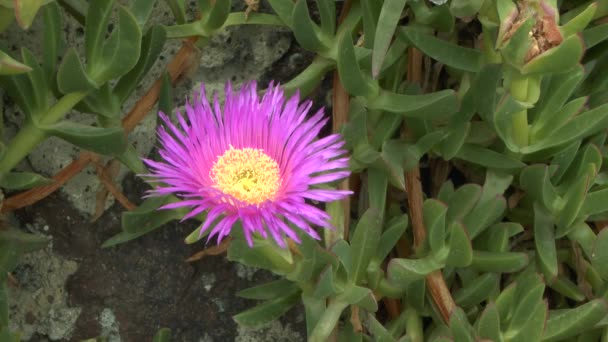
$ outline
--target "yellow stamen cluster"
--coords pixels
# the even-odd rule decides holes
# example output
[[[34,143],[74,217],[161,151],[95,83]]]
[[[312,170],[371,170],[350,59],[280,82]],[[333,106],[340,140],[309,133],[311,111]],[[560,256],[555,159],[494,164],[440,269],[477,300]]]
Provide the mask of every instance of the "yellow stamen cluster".
[[[280,187],[281,183],[279,166],[275,160],[259,149],[249,148],[236,149],[230,146],[230,149],[218,158],[210,172],[210,176],[215,183],[215,187],[223,192],[232,196],[237,199],[250,204],[259,204],[265,201],[274,199]]]

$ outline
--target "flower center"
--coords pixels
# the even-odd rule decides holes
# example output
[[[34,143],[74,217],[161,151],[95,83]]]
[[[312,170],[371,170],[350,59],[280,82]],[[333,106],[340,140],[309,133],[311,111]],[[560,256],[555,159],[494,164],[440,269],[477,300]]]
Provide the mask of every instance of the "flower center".
[[[215,183],[215,187],[223,192],[249,204],[259,204],[267,200],[273,200],[279,189],[281,184],[280,173],[279,167],[276,161],[259,149],[250,148],[236,149],[230,146],[230,149],[218,158],[210,172],[210,176]]]

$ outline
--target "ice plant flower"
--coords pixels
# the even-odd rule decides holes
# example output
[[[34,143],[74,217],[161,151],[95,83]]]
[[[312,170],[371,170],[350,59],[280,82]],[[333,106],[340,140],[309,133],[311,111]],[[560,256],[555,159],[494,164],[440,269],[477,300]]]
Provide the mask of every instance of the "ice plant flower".
[[[190,218],[207,211],[207,216],[200,228],[201,235],[210,228],[209,240],[216,235],[218,242],[229,234],[234,224],[239,220],[249,245],[253,245],[252,234],[257,233],[264,238],[271,236],[281,247],[285,247],[285,236],[299,243],[300,239],[292,227],[297,227],[315,239],[320,239],[314,227],[331,228],[328,214],[306,201],[328,202],[341,199],[349,195],[350,191],[319,188],[315,186],[347,177],[350,173],[343,139],[338,133],[319,139],[319,132],[328,120],[321,109],[308,119],[312,103],[308,100],[301,103],[297,94],[287,100],[280,86],[271,84],[263,97],[258,97],[256,82],[249,82],[236,92],[227,83],[223,108],[215,95],[212,106],[207,100],[204,85],[192,102],[185,105],[185,115],[176,112],[178,124],[173,124],[165,114],[159,113],[164,125],[158,128],[160,161],[144,160],[151,170],[147,180],[157,186],[149,192],[149,196],[176,195],[180,200],[160,208],[165,210],[188,206],[191,210],[183,219]]]

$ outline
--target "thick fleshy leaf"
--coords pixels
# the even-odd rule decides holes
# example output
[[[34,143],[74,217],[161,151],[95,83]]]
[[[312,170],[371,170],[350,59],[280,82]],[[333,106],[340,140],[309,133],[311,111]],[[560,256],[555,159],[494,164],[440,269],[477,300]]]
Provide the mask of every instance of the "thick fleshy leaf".
[[[484,310],[481,314],[478,321],[477,325],[477,331],[480,338],[484,338],[493,341],[501,341],[501,335],[500,316],[497,308],[495,304],[490,302],[491,303],[487,304]]]
[[[532,274],[521,279],[517,285],[516,294],[516,303],[511,320],[505,333],[505,337],[512,338],[517,341],[522,340],[527,340],[531,336],[535,336],[534,341],[538,340],[543,331],[545,321],[547,313],[546,302],[543,301],[543,295],[545,288],[544,284],[540,280],[539,276]]]
[[[352,249],[357,253],[353,253],[350,277],[353,283],[357,284],[362,280],[365,275],[365,271],[371,259],[375,254],[380,237],[381,229],[381,225],[379,213],[376,208],[371,208],[366,211],[357,224],[351,240]]]
[[[316,52],[327,50],[327,47],[322,41],[320,37],[320,29],[312,20],[309,13],[308,6],[305,0],[297,0],[293,9],[292,20],[292,28],[294,36],[301,47],[308,50]]]
[[[290,27],[292,27],[292,16],[294,9],[294,3],[290,1],[278,0],[268,0],[268,2],[272,8],[275,13],[280,17],[282,21]]]
[[[153,340],[152,342],[170,342],[171,338],[171,330],[168,328],[162,328],[154,335]]]
[[[63,121],[55,124],[41,127],[47,133],[61,138],[79,147],[105,155],[117,155],[122,153],[126,148],[127,143],[124,130],[118,127],[107,128],[88,126],[69,121]]]
[[[377,303],[374,297],[373,293],[369,288],[357,286],[351,286],[346,288],[344,292],[336,299],[339,301],[345,302],[352,305],[357,305],[371,312],[377,311]]]
[[[462,70],[472,72],[477,72],[483,67],[483,53],[479,50],[464,47],[447,42],[425,32],[420,28],[413,26],[407,26],[399,29],[399,36],[401,39],[405,39],[422,51],[426,55],[446,65]]]
[[[62,33],[63,23],[59,5],[55,1],[43,7],[42,12],[44,23],[43,56],[43,68],[47,76],[47,82],[49,85],[54,84],[55,74],[57,70],[57,61],[63,48],[64,43]]]
[[[539,112],[534,115],[534,119],[533,126],[535,130],[539,130],[543,127],[551,124],[552,118],[562,107],[569,99],[582,80],[584,75],[584,71],[582,67],[578,67],[577,69],[570,72],[556,75],[550,75],[547,80],[543,81],[543,95],[532,111]]]
[[[368,315],[368,320],[369,328],[371,333],[374,338],[374,341],[383,342],[395,342],[396,340],[388,330],[372,315]]]
[[[557,277],[558,269],[558,264],[556,247],[555,242],[554,226],[552,221],[552,217],[542,208],[536,204],[534,206],[534,238],[536,249],[536,257],[541,269],[545,275],[546,279],[550,282]]]
[[[232,0],[225,0],[223,1],[216,1],[208,15],[204,24],[206,31],[212,32],[220,28],[225,22],[230,12]]]
[[[383,2],[380,14],[377,23],[377,27],[375,31],[372,55],[372,75],[375,79],[379,73],[390,44],[393,39],[394,34],[407,0],[387,0]]]
[[[510,170],[522,168],[526,165],[515,158],[502,154],[496,152],[486,148],[465,143],[455,156],[457,158],[476,164],[486,167],[491,168]]]
[[[53,0],[14,0],[15,16],[18,24],[24,29],[28,29],[31,25],[37,13],[41,7]]]
[[[178,25],[179,24],[186,24],[185,0],[165,0],[171,11]],[[201,12],[206,13],[209,9],[210,5],[210,1],[198,1],[199,9]]]
[[[65,94],[73,92],[77,92],[88,91],[97,88],[97,84],[87,75],[75,49],[70,47],[66,53],[59,67],[57,75],[57,84],[59,91]]]
[[[529,263],[529,258],[526,253],[512,252],[496,252],[474,251],[471,267],[477,270],[485,272],[498,272],[509,273],[516,272],[524,268]]]
[[[533,18],[529,18],[524,21],[520,25],[509,39],[506,41],[506,45],[501,47],[500,51],[505,61],[506,62],[516,67],[520,67],[524,64],[524,60],[529,50],[531,43],[531,39],[529,36],[535,20]],[[503,43],[503,39],[499,36],[498,41]],[[506,2],[511,3],[511,1],[503,1]]]
[[[430,120],[451,117],[458,109],[458,101],[453,90],[446,90],[420,95],[410,95],[400,94],[382,90],[378,96],[368,101],[368,107],[371,109],[385,110],[390,112],[402,114],[405,118],[414,118],[426,120]]]
[[[541,165],[532,165],[525,168],[520,175],[520,184],[527,193],[527,195],[534,199],[538,203],[548,210],[552,211],[558,198],[556,191],[550,181],[549,167],[543,164]]]
[[[594,18],[597,8],[597,3],[592,3],[583,11],[575,17],[568,21],[565,25],[561,26],[560,30],[564,37],[568,37],[579,33],[584,30],[587,26]]]
[[[287,295],[297,291],[297,285],[289,280],[284,279],[280,279],[271,282],[243,290],[239,291],[236,295],[243,298],[261,300],[271,300],[286,296]]]
[[[118,12],[119,23],[104,43],[101,51],[95,49],[95,53],[101,55],[94,58],[95,62],[88,61],[87,67],[87,71],[90,78],[101,84],[121,76],[130,71],[136,64],[140,57],[142,33],[138,25],[136,18],[124,7],[119,7]]]
[[[27,172],[12,172],[4,175],[0,180],[0,187],[11,190],[21,190],[43,185],[47,185],[53,182],[52,180],[35,173]]]
[[[9,312],[8,301],[8,297],[6,285],[6,282],[3,275],[0,279],[0,331],[4,327],[8,326]]]
[[[596,174],[596,166],[590,163],[586,165],[585,172],[580,176],[576,182],[572,184],[562,199],[563,203],[564,203],[558,215],[556,225],[557,223],[556,237],[563,237],[572,229],[582,207],[583,207],[586,195]]]
[[[569,102],[556,112],[550,119],[550,121],[546,121],[543,125],[539,124],[533,126],[530,139],[533,143],[538,140],[546,139],[579,113],[580,113],[589,98],[586,97],[581,97]]]
[[[167,222],[181,218],[188,212],[187,209],[158,210],[158,208],[168,203],[172,198],[170,195],[163,197],[155,197],[147,199],[136,209],[132,211],[126,211],[122,213],[121,223],[123,230],[122,232],[105,241],[102,245],[102,248],[106,248],[121,244],[144,235],[158,228]]]
[[[31,71],[31,68],[24,64],[17,61],[12,58],[7,54],[0,50],[0,75],[11,75],[23,73]]]
[[[132,13],[136,20],[140,28],[143,29],[152,11],[156,4],[156,0],[133,0],[129,8],[130,12]]]
[[[90,1],[85,28],[85,44],[86,58],[88,66],[88,71],[90,71],[92,67],[103,63],[103,54],[104,40],[107,33],[107,28],[112,11],[114,0],[93,0]]]
[[[608,230],[603,230],[598,234],[593,246],[593,250],[591,256],[592,256],[591,261],[593,266],[604,280],[608,280]]]
[[[389,279],[401,284],[406,284],[423,278],[427,275],[436,270],[440,269],[443,265],[439,263],[434,259],[430,257],[426,257],[422,259],[392,259],[389,263],[387,271]]]
[[[573,35],[566,39],[559,45],[536,57],[526,64],[522,69],[522,74],[539,74],[558,73],[566,71],[575,67],[580,63],[584,50],[583,40],[577,35]]]
[[[525,147],[520,150],[524,153],[530,153],[556,146],[566,144],[574,140],[590,135],[603,129],[608,125],[608,121],[606,119],[608,116],[608,103],[578,115],[569,121],[554,133],[550,136],[533,145]]]
[[[246,327],[258,327],[271,322],[280,317],[299,301],[299,292],[294,293],[287,296],[271,300],[236,315],[232,318],[240,325]]]
[[[382,234],[378,243],[378,248],[377,248],[375,257],[379,260],[384,260],[396,244],[406,230],[408,226],[408,218],[406,214],[394,217],[387,224],[385,230]]]
[[[461,221],[474,207],[480,198],[483,189],[478,184],[466,184],[457,189],[448,199],[448,210],[446,218],[446,222],[450,223],[456,221]]]
[[[506,200],[501,196],[496,196],[485,201],[480,200],[474,209],[465,216],[462,221],[466,229],[470,239],[474,239],[487,228],[502,218],[503,214],[506,209]]]
[[[467,316],[461,308],[458,307],[453,311],[449,321],[450,328],[454,341],[471,342],[477,341],[475,334],[475,332],[469,322]]]
[[[124,102],[137,86],[156,61],[164,45],[166,38],[165,30],[160,26],[152,26],[144,36],[142,40],[140,57],[136,65],[128,73],[121,77],[112,90],[117,97],[118,96],[120,103]]]
[[[484,3],[485,0],[453,0],[450,4],[450,11],[455,17],[460,18],[466,18],[474,16],[480,9]]]
[[[447,137],[442,142],[439,147],[440,152],[442,156],[445,160],[450,160],[456,156],[459,150],[464,144],[468,135],[471,126],[469,122],[460,124],[454,126],[449,129]]]
[[[360,68],[356,57],[352,40],[350,34],[344,34],[340,40],[337,61],[338,72],[339,72],[341,82],[346,90],[351,94],[355,96],[373,96],[377,91],[377,85],[374,84],[372,80],[365,77]]]
[[[608,22],[607,24],[603,24],[592,27],[587,29],[582,32],[582,36],[585,43],[586,48],[589,49],[604,41],[608,38]]]
[[[319,9],[320,16],[321,22],[321,27],[324,33],[328,35],[333,35],[335,31],[336,27],[336,11],[335,4],[333,0],[316,0],[317,5]]]
[[[453,294],[456,304],[465,308],[471,307],[476,305],[489,298],[493,291],[497,289],[499,285],[499,278],[498,274],[492,273],[486,273],[474,279],[471,284],[456,291]]]
[[[454,222],[449,229],[450,234],[449,251],[445,263],[450,266],[459,267],[466,267],[472,262],[473,254],[472,244],[462,223]]]
[[[447,233],[446,228],[446,215],[448,208],[446,205],[436,200],[431,199],[424,201],[423,208],[424,225],[428,233],[428,241],[433,254],[437,254],[442,252],[445,253],[444,248],[446,244]]]
[[[549,316],[543,337],[543,341],[554,341],[563,340],[569,337],[575,336],[585,331],[593,328],[597,322],[598,322],[608,314],[608,306],[605,299],[594,299],[587,303],[572,309],[567,309],[557,313],[549,314]]]

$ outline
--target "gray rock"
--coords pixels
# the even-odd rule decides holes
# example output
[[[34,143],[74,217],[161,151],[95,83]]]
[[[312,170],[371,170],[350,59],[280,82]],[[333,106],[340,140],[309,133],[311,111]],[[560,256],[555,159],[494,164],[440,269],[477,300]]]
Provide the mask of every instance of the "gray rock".
[[[67,278],[77,270],[77,263],[63,258],[52,252],[52,243],[46,249],[28,254],[23,257],[13,273],[19,284],[19,288],[9,288],[10,328],[22,333],[22,340],[27,341],[35,334],[46,336],[52,341],[69,339],[81,311],[80,307],[70,307],[67,302],[67,294],[64,289]]]

